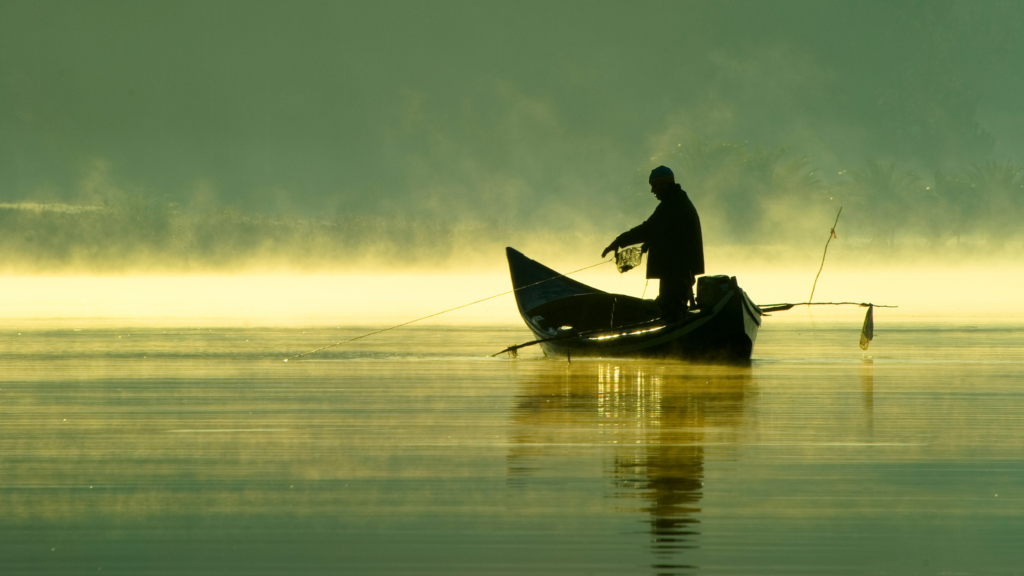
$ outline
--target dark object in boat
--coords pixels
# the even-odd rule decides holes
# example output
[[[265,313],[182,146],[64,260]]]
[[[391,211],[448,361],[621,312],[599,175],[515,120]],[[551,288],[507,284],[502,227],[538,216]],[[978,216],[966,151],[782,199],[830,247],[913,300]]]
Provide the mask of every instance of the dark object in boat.
[[[698,285],[697,299],[700,309],[673,323],[660,320],[661,310],[654,301],[605,292],[566,277],[511,248],[506,248],[511,278],[521,316],[547,355],[561,357],[645,357],[734,362],[749,361],[761,319],[761,311],[737,285],[735,277],[719,276],[702,277]],[[507,348],[512,353],[524,345]]]

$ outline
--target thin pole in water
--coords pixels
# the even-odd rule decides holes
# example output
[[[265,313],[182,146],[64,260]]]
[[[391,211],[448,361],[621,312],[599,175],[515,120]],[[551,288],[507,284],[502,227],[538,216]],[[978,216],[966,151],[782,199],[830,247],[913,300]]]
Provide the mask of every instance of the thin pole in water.
[[[819,270],[816,275],[808,302],[813,301],[813,295],[816,288],[816,284],[823,268],[828,246],[832,238],[837,238],[835,228],[842,210],[842,206],[841,206],[837,215],[835,222],[830,230],[830,233],[824,249],[823,256]]]

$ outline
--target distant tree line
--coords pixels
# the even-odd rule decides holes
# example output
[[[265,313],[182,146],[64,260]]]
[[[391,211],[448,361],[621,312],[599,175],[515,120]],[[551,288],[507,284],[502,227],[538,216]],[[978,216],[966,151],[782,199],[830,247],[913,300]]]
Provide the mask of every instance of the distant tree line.
[[[491,263],[506,245],[553,247],[551,253],[593,254],[614,230],[597,229],[606,206],[572,206],[575,225],[552,230],[551,224],[519,222],[497,213],[487,218],[487,208],[443,220],[415,215],[415,206],[403,213],[381,215],[353,214],[312,218],[289,215],[268,216],[212,203],[184,206],[147,194],[119,191],[109,200],[79,205],[56,203],[0,203],[0,270],[61,271],[71,269],[94,271],[137,269],[192,270],[273,267],[320,268],[457,264],[468,255]],[[821,170],[810,155],[801,155],[783,147],[771,149],[745,144],[694,139],[654,159],[672,167],[700,210],[707,245],[795,248],[802,251],[819,244],[841,205],[844,209],[839,228],[841,238],[878,254],[919,251],[940,256],[952,250],[967,253],[1024,250],[1017,222],[1024,211],[1024,166],[1010,160],[969,163],[957,170],[918,171],[897,160],[867,159],[850,168]],[[551,196],[552,207],[573,199]]]
[[[824,172],[815,166],[810,156],[793,154],[786,148],[767,149],[740,144],[695,140],[664,156],[665,163],[676,162],[680,183],[694,191],[695,202],[723,228],[718,235],[729,243],[773,244],[799,242],[810,229],[820,233],[823,224],[830,224],[839,206],[844,206],[842,221],[845,233],[879,248],[892,248],[902,241],[914,241],[927,249],[962,245],[968,240],[997,248],[1019,237],[1018,222],[1024,211],[1024,166],[1009,160],[971,163],[956,171],[935,170],[929,173],[907,168],[898,160],[867,159],[849,169]]]
[[[319,268],[351,265],[400,266],[421,262],[444,262],[466,238],[501,232],[493,226],[465,225],[398,216],[376,216],[358,215],[321,219],[290,216],[272,217],[220,206],[201,213],[138,195],[116,205],[72,206],[61,204],[0,204],[0,269],[108,271],[121,269],[190,270],[272,267]]]

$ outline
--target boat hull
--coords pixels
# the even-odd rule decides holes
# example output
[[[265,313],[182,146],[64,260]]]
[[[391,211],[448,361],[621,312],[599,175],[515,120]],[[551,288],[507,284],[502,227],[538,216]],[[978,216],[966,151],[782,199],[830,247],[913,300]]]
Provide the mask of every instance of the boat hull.
[[[725,293],[716,303],[675,322],[663,322],[657,316],[659,311],[653,303],[622,295],[609,294],[571,280],[562,286],[564,277],[508,247],[510,269],[521,315],[546,355],[565,358],[578,357],[667,358],[683,360],[732,363],[749,361],[761,322],[761,311],[736,283],[735,278],[730,279]],[[569,318],[574,323],[571,330],[561,330],[552,325],[551,319],[557,325]],[[537,289],[544,285],[544,295]]]

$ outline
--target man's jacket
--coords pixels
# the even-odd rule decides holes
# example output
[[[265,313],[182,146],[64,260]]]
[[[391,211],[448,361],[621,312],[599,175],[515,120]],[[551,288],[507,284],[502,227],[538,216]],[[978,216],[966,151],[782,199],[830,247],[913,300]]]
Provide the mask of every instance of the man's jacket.
[[[649,249],[647,268],[647,278],[685,278],[691,274],[695,276],[704,273],[704,261],[702,237],[699,217],[695,208],[685,192],[676,184],[676,190],[669,192],[657,207],[651,217],[638,226],[620,235],[615,242],[617,246],[622,247],[638,244],[646,244]]]

